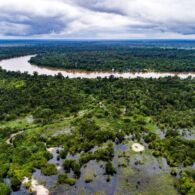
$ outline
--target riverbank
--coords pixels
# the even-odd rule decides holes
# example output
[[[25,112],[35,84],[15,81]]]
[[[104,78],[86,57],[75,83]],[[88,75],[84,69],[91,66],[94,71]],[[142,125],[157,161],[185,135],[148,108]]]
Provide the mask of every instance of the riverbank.
[[[41,75],[47,75],[54,76],[60,73],[65,77],[74,78],[87,78],[91,79],[99,77],[104,78],[108,77],[113,76],[117,78],[139,78],[137,77],[146,78],[155,78],[157,79],[163,77],[174,77],[176,76],[182,79],[184,79],[190,77],[195,78],[195,73],[193,72],[141,72],[123,72],[107,71],[109,72],[101,71],[90,71],[74,70],[70,70],[58,69],[54,68],[42,67],[30,64],[29,61],[34,55],[29,55],[25,56],[13,58],[2,60],[0,62],[0,67],[8,71],[19,71],[23,73],[26,72],[32,75],[35,71],[36,72]]]

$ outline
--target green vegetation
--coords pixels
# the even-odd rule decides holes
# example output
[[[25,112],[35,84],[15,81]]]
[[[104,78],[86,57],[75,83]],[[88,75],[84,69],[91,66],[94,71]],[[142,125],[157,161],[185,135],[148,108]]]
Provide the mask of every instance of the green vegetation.
[[[120,71],[148,71],[171,72],[182,72],[195,71],[195,61],[194,59],[195,53],[193,50],[171,49],[155,48],[139,47],[129,47],[129,45],[126,45],[115,47],[112,45],[107,45],[106,49],[102,46],[97,46],[91,47],[92,51],[89,51],[89,48],[84,48],[83,51],[78,50],[69,52],[70,51],[62,51],[52,52],[41,54],[31,58],[30,62],[37,65],[44,66],[55,67],[67,69],[77,69],[93,71],[109,71],[113,70]]]
[[[183,171],[181,174],[181,178],[180,178],[178,183],[177,185],[181,193],[182,194],[191,195],[195,194],[195,181],[194,183],[195,177],[195,170],[185,170],[187,171]]]
[[[167,47],[156,47],[155,43],[147,47],[145,41],[144,43],[128,42],[110,42],[86,42],[81,42],[45,42],[41,44],[26,44],[20,46],[8,47],[0,46],[0,60],[2,59],[32,54],[38,54],[37,56],[32,58],[30,61],[32,64],[36,64],[42,66],[46,66],[58,68],[70,69],[91,70],[95,70],[99,71],[103,70],[110,71],[114,69],[116,71],[149,71],[172,72],[195,72],[195,59],[194,61],[195,51],[192,49],[179,49],[173,48],[175,44],[170,42]],[[19,82],[15,84],[20,87],[24,84]]]
[[[106,164],[105,169],[106,174],[108,175],[112,175],[116,173],[116,172],[111,162],[109,160]]]
[[[21,182],[18,178],[14,176],[15,177],[11,177],[10,181],[11,179],[11,186],[13,190],[14,191],[18,191],[20,188]]]
[[[59,153],[60,158],[65,159],[68,153],[68,149],[66,145],[65,145],[62,151],[61,149]]]
[[[105,161],[113,160],[112,159],[114,156],[114,151],[112,143],[108,143],[106,147],[99,149],[94,152],[87,152],[81,155],[80,159],[80,163],[81,165],[85,164],[91,160],[95,160],[100,161],[100,160]]]
[[[74,178],[67,178],[65,181],[66,184],[73,185],[76,183],[76,179]]]
[[[58,183],[61,184],[65,184],[74,185],[76,183],[76,179],[72,178],[67,178],[69,177],[65,174],[60,174],[58,178]]]
[[[170,137],[162,140],[157,139],[152,141],[149,146],[150,148],[154,149],[154,150],[153,154],[156,156],[164,156],[167,158],[168,162],[171,166],[178,166],[181,164],[183,164],[185,166],[189,165],[193,165],[194,160],[195,158],[195,154],[191,149],[191,148],[195,148],[195,142],[190,140],[185,140],[178,137]]]
[[[81,166],[80,166],[79,162],[78,162],[75,160],[65,160],[64,163],[64,169],[68,172],[70,172],[70,169],[72,169],[75,175],[79,177],[80,175],[80,170]]]
[[[10,190],[8,186],[6,184],[2,183],[0,183],[0,194],[3,195],[9,195],[10,194]]]
[[[115,170],[113,164],[116,144],[124,143],[130,135],[131,142],[147,142],[150,149],[146,151],[151,153],[157,157],[165,157],[172,168],[177,169],[179,166],[184,171],[186,167],[191,166],[195,160],[195,140],[185,139],[180,132],[185,129],[194,132],[195,122],[195,80],[190,78],[182,80],[176,77],[172,78],[148,79],[136,78],[138,79],[118,79],[111,77],[107,79],[73,79],[63,78],[60,74],[54,77],[48,76],[43,76],[23,74],[16,72],[7,72],[0,69],[0,84],[0,108],[0,190],[6,191],[6,186],[2,185],[4,177],[10,177],[12,190],[18,190],[22,181],[26,177],[31,178],[35,169],[40,169],[44,175],[49,175],[58,174],[56,165],[47,163],[52,157],[52,154],[46,150],[51,147],[60,147],[58,154],[58,158],[64,159],[64,169],[67,174],[59,175],[58,182],[73,185],[81,175],[81,170],[92,160],[105,164],[104,171],[110,179],[114,176]],[[177,183],[177,188],[184,194],[193,192],[194,177],[186,172]],[[132,155],[125,152],[119,155],[119,168],[125,168],[131,172],[127,159]],[[159,131],[165,132],[165,137],[161,137]],[[69,170],[73,171],[74,175],[69,175]],[[29,122],[28,118],[30,116],[34,119]],[[19,87],[13,83],[22,83]],[[10,143],[9,138],[14,134]],[[88,183],[92,178],[87,178]],[[70,155],[76,158],[71,159]],[[171,173],[175,176],[175,171]]]
[[[93,169],[89,168],[85,168],[84,171],[84,180],[87,184],[88,183],[92,182],[94,177],[96,177],[96,171]]]
[[[60,174],[58,177],[58,182],[61,184],[65,183],[67,178],[68,178],[67,174]]]
[[[54,175],[58,172],[57,171],[56,166],[53,164],[46,164],[45,166],[41,167],[41,172],[45,175],[47,176]]]

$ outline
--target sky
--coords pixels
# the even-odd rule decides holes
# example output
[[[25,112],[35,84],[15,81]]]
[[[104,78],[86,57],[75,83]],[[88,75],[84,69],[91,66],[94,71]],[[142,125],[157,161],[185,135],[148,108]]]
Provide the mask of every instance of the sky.
[[[60,39],[195,39],[195,0],[113,0],[0,0],[0,38],[23,38]]]

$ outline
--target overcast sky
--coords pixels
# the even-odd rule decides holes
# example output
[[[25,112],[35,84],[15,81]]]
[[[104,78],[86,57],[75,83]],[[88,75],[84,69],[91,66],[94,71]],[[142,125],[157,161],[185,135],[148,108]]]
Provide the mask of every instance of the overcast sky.
[[[54,38],[77,39],[97,39],[130,39],[141,38],[145,39],[150,38],[195,38],[195,0],[0,0],[0,38]]]

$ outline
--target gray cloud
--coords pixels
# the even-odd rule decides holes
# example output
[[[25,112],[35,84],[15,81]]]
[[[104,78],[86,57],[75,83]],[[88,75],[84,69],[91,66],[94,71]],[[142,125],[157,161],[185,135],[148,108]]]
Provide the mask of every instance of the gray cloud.
[[[29,37],[52,38],[195,38],[195,14],[194,10],[195,4],[195,0],[164,0],[160,1],[152,0],[122,0],[118,1],[112,0],[33,0],[0,0],[0,37],[14,36],[15,37]]]

